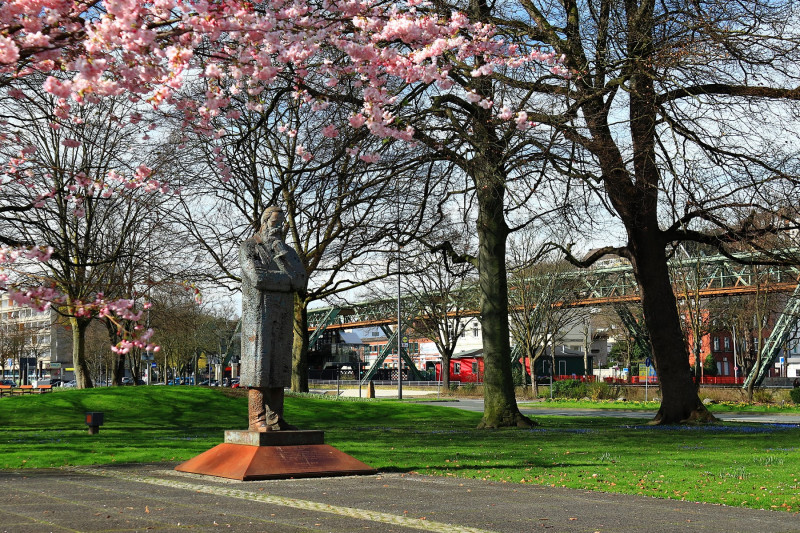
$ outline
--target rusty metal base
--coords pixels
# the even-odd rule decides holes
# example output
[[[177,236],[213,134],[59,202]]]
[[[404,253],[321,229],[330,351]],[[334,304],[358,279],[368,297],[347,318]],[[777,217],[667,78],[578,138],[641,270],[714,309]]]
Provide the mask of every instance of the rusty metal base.
[[[376,470],[329,445],[321,444],[256,445],[225,442],[175,467],[177,471],[242,480],[284,479],[306,477],[320,477],[375,474]]]

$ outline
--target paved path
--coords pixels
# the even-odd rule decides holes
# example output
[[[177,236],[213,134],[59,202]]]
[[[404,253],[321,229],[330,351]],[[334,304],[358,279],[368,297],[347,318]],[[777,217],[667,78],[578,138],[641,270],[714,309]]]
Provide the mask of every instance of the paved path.
[[[360,477],[241,482],[174,472],[172,464],[148,464],[44,470],[0,471],[0,531],[12,533],[42,532],[225,531],[284,533],[317,532],[354,532],[519,533],[547,529],[560,532],[779,532],[800,531],[800,517],[796,514],[547,487],[403,474],[388,474]]]
[[[655,416],[656,410],[595,409],[552,408],[546,407],[526,407],[532,404],[520,401],[523,406],[520,410],[524,415],[539,416],[545,415],[556,416],[600,416],[614,418],[643,418],[650,419]],[[800,424],[800,414],[745,413],[715,413],[716,417],[725,421],[758,423]],[[454,401],[423,402],[427,404],[452,407],[475,412],[483,412],[483,399],[461,399]]]

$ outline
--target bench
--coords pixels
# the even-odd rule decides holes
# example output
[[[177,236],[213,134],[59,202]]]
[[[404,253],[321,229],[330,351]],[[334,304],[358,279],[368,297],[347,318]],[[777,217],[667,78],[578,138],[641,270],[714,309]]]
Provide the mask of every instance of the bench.
[[[52,385],[44,385],[35,388],[33,385],[24,385],[13,387],[9,385],[0,385],[0,397],[13,395],[36,394],[42,394],[52,392]]]

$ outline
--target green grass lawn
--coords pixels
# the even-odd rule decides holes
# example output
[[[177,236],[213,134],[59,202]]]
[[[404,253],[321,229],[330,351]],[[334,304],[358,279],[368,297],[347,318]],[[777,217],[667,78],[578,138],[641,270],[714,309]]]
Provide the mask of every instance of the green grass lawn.
[[[532,429],[476,430],[481,414],[446,407],[421,405],[385,400],[343,401],[309,396],[287,397],[287,419],[302,428],[326,430],[326,442],[380,470],[475,478],[506,483],[531,483],[800,512],[800,428],[794,426],[727,423],[709,426],[646,426],[647,418],[626,420],[598,417],[536,417],[541,426]],[[0,401],[0,468],[36,468],[66,465],[174,461],[189,459],[221,442],[224,429],[243,429],[246,425],[246,397],[236,391],[190,387],[128,387],[122,388],[59,391],[48,395],[4,398]],[[84,411],[104,411],[106,422],[98,435],[88,436],[84,420]]]
[[[589,409],[609,409],[657,411],[661,402],[651,401],[631,401],[599,400],[593,401],[557,398],[552,400],[548,399],[535,402],[524,401],[519,404],[521,408],[548,408],[559,409],[566,408]],[[800,414],[800,405],[790,402],[767,404],[750,404],[739,402],[717,402],[707,406],[711,412],[757,412],[775,414]]]

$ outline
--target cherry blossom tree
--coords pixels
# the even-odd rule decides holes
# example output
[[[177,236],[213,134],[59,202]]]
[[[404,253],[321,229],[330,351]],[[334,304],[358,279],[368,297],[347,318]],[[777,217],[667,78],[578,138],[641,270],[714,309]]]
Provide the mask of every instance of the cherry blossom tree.
[[[14,91],[15,80],[36,73],[67,72],[68,76],[48,76],[42,87],[58,98],[58,111],[68,116],[76,105],[123,93],[130,99],[181,113],[185,126],[219,139],[225,132],[214,128],[213,120],[223,114],[235,119],[237,111],[229,108],[232,97],[242,93],[256,97],[279,77],[292,82],[295,100],[313,108],[338,100],[352,101],[359,107],[349,118],[349,126],[385,139],[422,143],[434,153],[443,147],[435,130],[423,133],[412,124],[414,105],[434,101],[434,109],[422,118],[444,117],[447,127],[439,133],[459,132],[462,140],[475,133],[466,153],[452,148],[440,152],[473,178],[479,206],[478,231],[481,240],[478,256],[471,259],[481,271],[482,313],[487,342],[486,410],[482,426],[530,425],[516,408],[510,377],[504,243],[509,231],[504,215],[504,198],[509,169],[503,146],[511,132],[527,130],[532,125],[524,109],[526,99],[513,94],[507,99],[488,79],[495,70],[535,72],[528,66],[540,63],[560,76],[564,74],[553,55],[528,38],[522,47],[498,37],[492,24],[491,7],[479,0],[468,1],[463,7],[476,22],[459,10],[442,9],[421,0],[385,1],[279,0],[258,4],[233,0],[200,1],[160,0],[144,4],[128,0],[81,3],[26,0],[4,1],[0,23],[0,83]],[[202,99],[181,99],[179,90],[186,79],[203,76],[210,83]],[[141,168],[127,179],[142,186],[153,187],[149,169]],[[302,145],[295,148],[306,160],[314,159],[314,153]],[[379,153],[361,152],[365,161],[377,162]],[[495,125],[510,122],[511,127],[501,134]],[[336,133],[329,124],[322,132],[331,138]]]

